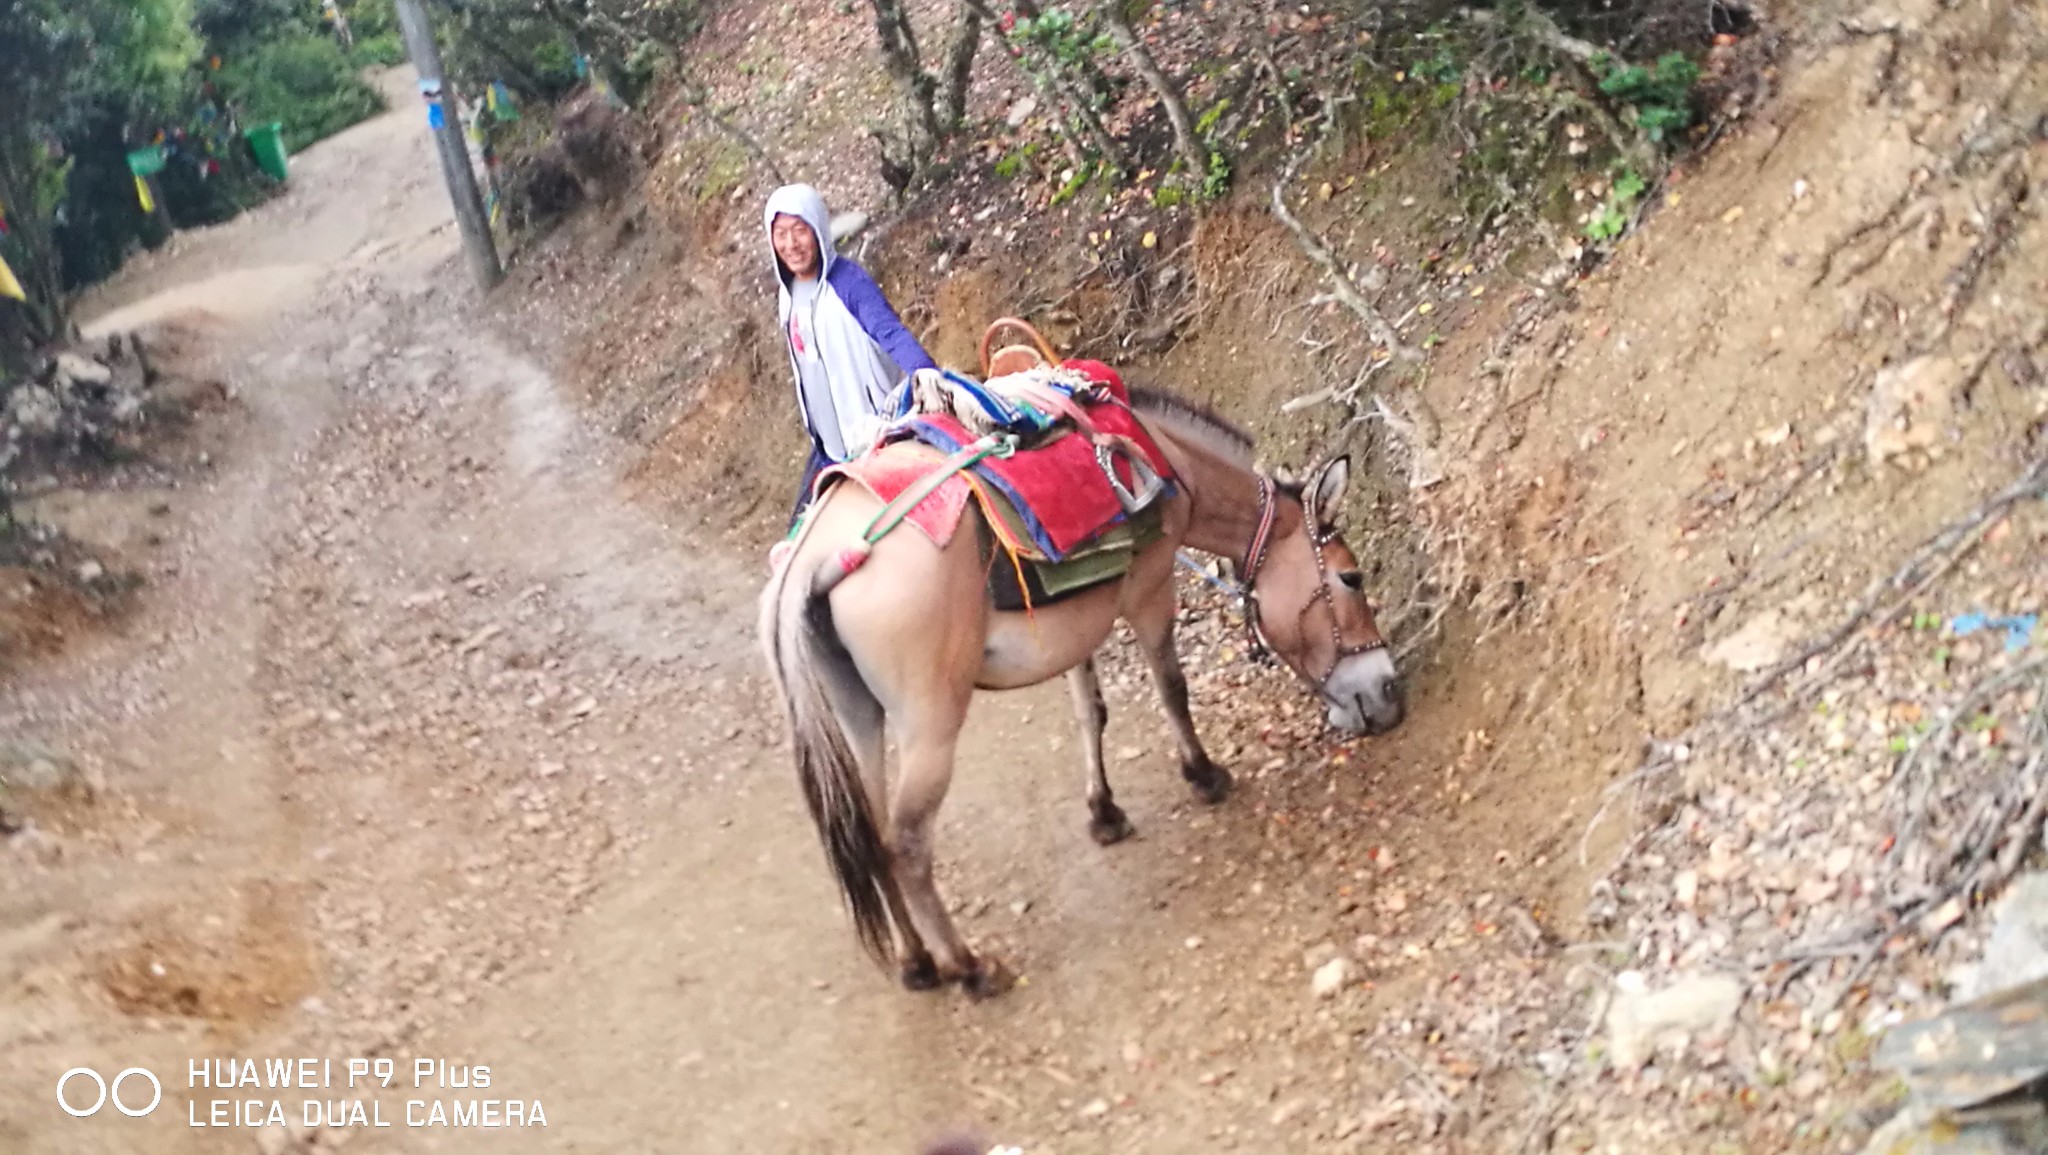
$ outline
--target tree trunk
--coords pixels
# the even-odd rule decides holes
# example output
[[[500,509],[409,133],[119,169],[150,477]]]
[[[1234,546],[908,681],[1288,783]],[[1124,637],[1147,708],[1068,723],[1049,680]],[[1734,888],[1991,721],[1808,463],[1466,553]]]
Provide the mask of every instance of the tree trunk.
[[[1135,69],[1152,89],[1163,105],[1174,132],[1176,148],[1191,181],[1200,183],[1208,169],[1207,151],[1198,140],[1179,88],[1162,70],[1126,18],[1120,0],[1102,0],[1097,7],[1098,14]]]
[[[900,0],[870,0],[885,70],[897,86],[915,161],[920,167],[943,133],[935,105],[936,83],[924,68],[912,28]]]
[[[937,117],[944,131],[948,133],[958,130],[965,121],[972,66],[982,38],[983,14],[976,4],[961,0],[953,33],[948,42]]]

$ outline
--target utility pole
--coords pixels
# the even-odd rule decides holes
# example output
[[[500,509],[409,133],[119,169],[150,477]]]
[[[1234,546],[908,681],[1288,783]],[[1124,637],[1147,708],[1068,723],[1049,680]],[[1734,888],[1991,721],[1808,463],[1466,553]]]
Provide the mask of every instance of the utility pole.
[[[441,165],[471,270],[481,290],[488,291],[502,279],[503,273],[462,134],[459,111],[446,84],[433,30],[418,0],[394,0],[406,49],[415,67],[438,148]]]

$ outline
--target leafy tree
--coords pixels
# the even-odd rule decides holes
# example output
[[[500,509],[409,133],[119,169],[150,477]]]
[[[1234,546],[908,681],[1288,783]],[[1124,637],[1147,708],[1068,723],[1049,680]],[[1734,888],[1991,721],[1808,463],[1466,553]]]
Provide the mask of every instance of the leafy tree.
[[[64,141],[87,135],[95,122],[109,115],[125,118],[155,113],[177,104],[201,44],[191,22],[190,0],[0,0],[0,93],[0,194],[11,232],[0,245],[27,292],[28,331],[35,339],[49,339],[62,331],[67,316],[54,227],[59,207],[64,204],[75,162]]]
[[[50,340],[66,328],[65,292],[113,272],[136,243],[158,244],[171,223],[206,223],[237,212],[257,195],[254,172],[226,118],[194,119],[217,95],[258,117],[283,121],[289,146],[297,148],[377,111],[382,104],[319,21],[317,6],[294,0],[0,0],[0,204],[8,229],[0,238],[0,253],[22,282],[28,301],[0,300],[11,342]],[[182,169],[166,169],[158,178],[162,214],[144,212],[126,156],[156,140],[160,129],[184,149]],[[390,0],[354,0],[353,6],[373,29]]]

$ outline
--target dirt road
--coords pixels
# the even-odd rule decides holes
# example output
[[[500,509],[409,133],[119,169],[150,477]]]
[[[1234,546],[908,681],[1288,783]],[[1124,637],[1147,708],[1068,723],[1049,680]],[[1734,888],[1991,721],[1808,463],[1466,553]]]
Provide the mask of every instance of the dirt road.
[[[752,601],[762,561],[695,540],[620,495],[618,449],[582,426],[542,367],[511,351],[463,281],[432,152],[400,75],[392,113],[294,159],[293,191],[276,203],[140,264],[94,301],[94,331],[171,324],[239,404],[173,461],[163,490],[50,494],[37,509],[148,574],[144,607],[125,625],[21,676],[0,696],[0,731],[67,757],[95,792],[16,856],[0,915],[0,1150],[56,1154],[284,1150],[280,1128],[211,1127],[215,1101],[278,1101],[296,1124],[307,1100],[362,1103],[369,1126],[321,1133],[358,1151],[899,1151],[959,1125],[1033,1152],[1270,1150],[1284,1140],[1343,1137],[1354,1105],[1381,1093],[1330,1006],[1311,997],[1301,954],[1332,934],[1331,880],[1365,873],[1331,837],[1291,839],[1255,786],[1218,811],[1190,803],[1147,689],[1125,662],[1110,686],[1115,786],[1141,837],[1105,852],[1088,841],[1077,757],[1060,685],[982,701],[941,830],[944,882],[976,939],[1003,952],[1027,983],[994,1005],[902,993],[857,955],[801,808],[752,650]],[[71,1067],[160,1074],[164,1101],[148,1118],[66,1116],[52,1090]],[[332,1061],[313,1089],[195,1088],[195,1062],[300,1057]],[[537,1100],[544,1128],[427,1127],[431,1100]],[[1292,787],[1335,811],[1377,785],[1381,839],[1402,805],[1383,780],[1402,771],[1398,746],[1379,747],[1380,776]],[[411,1087],[416,1058],[489,1066],[488,1091]],[[349,1059],[398,1059],[391,1086],[346,1085]],[[1238,689],[1243,671],[1194,658],[1198,695]],[[1271,751],[1228,745],[1249,785]]]

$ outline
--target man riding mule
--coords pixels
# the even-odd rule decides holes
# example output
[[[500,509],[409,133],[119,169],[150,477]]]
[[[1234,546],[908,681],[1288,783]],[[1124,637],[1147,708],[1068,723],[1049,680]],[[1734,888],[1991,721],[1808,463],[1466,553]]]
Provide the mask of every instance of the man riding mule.
[[[1363,573],[1334,525],[1351,467],[1341,456],[1293,486],[1253,470],[1251,437],[1206,410],[1164,392],[1105,388],[1049,366],[977,382],[921,377],[916,410],[896,423],[913,432],[828,475],[779,559],[761,599],[761,641],[784,704],[801,786],[863,947],[880,960],[893,948],[904,985],[918,990],[956,979],[977,997],[1001,991],[1009,982],[1001,962],[969,949],[933,883],[935,817],[954,771],[955,750],[974,692],[1032,686],[1064,673],[1081,724],[1091,832],[1105,846],[1131,833],[1106,780],[1101,751],[1106,712],[1092,657],[1120,617],[1134,629],[1177,741],[1183,776],[1203,801],[1221,802],[1232,783],[1199,742],[1175,645],[1174,553],[1184,546],[1233,560],[1253,645],[1277,657],[1324,703],[1330,723],[1350,733],[1384,734],[1404,718],[1400,681],[1363,592]],[[1034,488],[1033,463],[1064,452],[1082,465]],[[1090,500],[1103,527],[1083,539],[1069,513]],[[1114,555],[1051,596],[1065,566],[1080,566],[1101,554]],[[895,731],[901,769],[892,788],[885,767],[885,726]],[[1089,478],[1097,462],[1111,483]]]

